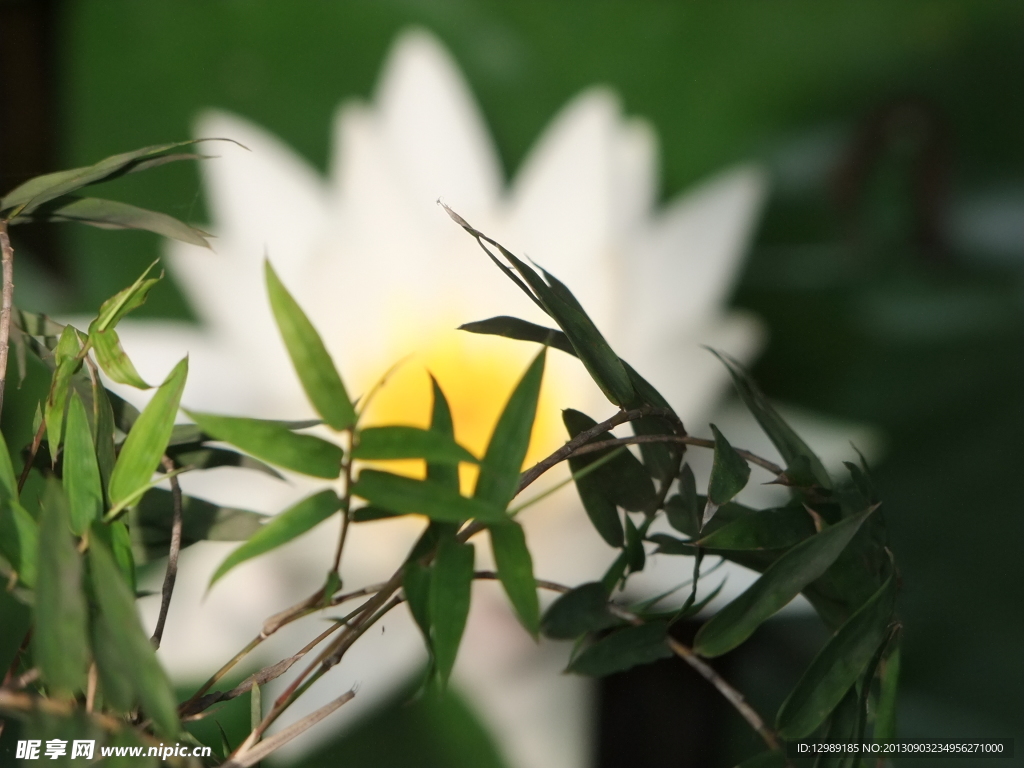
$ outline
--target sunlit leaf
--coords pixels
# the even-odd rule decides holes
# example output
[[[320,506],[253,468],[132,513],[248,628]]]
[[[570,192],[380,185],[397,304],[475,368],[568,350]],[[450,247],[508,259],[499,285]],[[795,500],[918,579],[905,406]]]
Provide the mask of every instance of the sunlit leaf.
[[[745,641],[760,624],[787,604],[806,586],[823,574],[838,557],[873,510],[869,510],[857,516],[846,519],[801,542],[774,561],[754,584],[720,611],[699,630],[693,647],[701,656],[712,657],[723,654]]]
[[[94,521],[100,518],[103,512],[103,496],[100,472],[85,407],[77,393],[72,393],[68,411],[63,463],[63,480],[70,506],[70,528],[77,535],[82,535]]]
[[[114,381],[141,389],[150,389],[150,385],[141,378],[134,365],[121,346],[119,338],[114,327],[107,330],[90,334],[90,339],[96,359],[103,371]]]
[[[43,495],[39,520],[39,544],[38,567],[35,585],[34,615],[35,625],[32,638],[33,661],[38,666],[50,694],[61,698],[70,696],[84,689],[89,656],[86,600],[82,588],[82,564],[69,527],[68,501],[57,479],[50,479]]]
[[[708,489],[707,500],[702,520],[702,526],[707,524],[721,506],[729,501],[745,487],[750,475],[750,467],[746,462],[732,447],[714,424],[710,424],[715,444],[713,465]]]
[[[599,631],[622,623],[608,610],[608,593],[601,582],[591,582],[577,587],[559,597],[545,612],[541,625],[541,629],[544,635],[553,639],[572,639],[588,632]]]
[[[472,544],[458,542],[453,538],[445,538],[440,543],[432,570],[430,585],[429,614],[432,628],[433,647],[436,666],[442,685],[447,682],[455,662],[470,607],[471,589],[474,572],[474,548]]]
[[[584,650],[569,664],[567,671],[583,675],[599,677],[627,670],[636,666],[653,662],[673,655],[667,644],[667,624],[663,622],[653,622],[639,626],[631,626],[615,631]]]
[[[533,572],[532,558],[526,543],[522,527],[513,521],[490,526],[488,530],[490,535],[493,553],[499,578],[521,622],[528,632],[536,638],[538,634],[540,618],[536,583]]]
[[[703,537],[699,542],[701,546],[714,549],[779,549],[789,547],[816,533],[812,519],[808,512],[801,507],[788,506],[783,508],[759,510],[732,521]]]
[[[72,326],[65,326],[54,353],[55,370],[44,410],[47,438],[50,448],[51,457],[56,458],[58,451],[58,447],[63,437],[63,428],[70,382],[72,376],[82,363],[78,357],[81,347],[77,332]]]
[[[98,607],[94,620],[94,650],[105,699],[124,711],[130,709],[136,701],[140,701],[147,716],[151,718],[159,733],[165,737],[173,737],[179,729],[175,698],[169,680],[157,660],[152,646],[141,626],[135,610],[134,595],[121,576],[110,552],[98,537],[94,536],[90,543],[88,558],[92,591]],[[94,530],[103,524],[95,523]]]
[[[172,430],[187,376],[188,358],[183,358],[168,375],[132,427],[122,447],[110,478],[109,495],[112,507],[125,502],[149,483],[166,449]]]
[[[265,260],[265,275],[270,302],[277,325],[303,388],[311,403],[329,426],[336,430],[346,429],[355,422],[356,416],[353,406],[338,372],[318,333],[297,303],[278,278],[269,260]]]
[[[534,421],[545,364],[546,350],[541,350],[517,384],[503,410],[494,429],[484,456],[480,463],[480,471],[473,498],[504,509],[515,495],[521,469],[526,456]]]
[[[113,200],[87,197],[64,197],[49,204],[37,206],[28,216],[19,216],[29,221],[66,222],[80,223],[107,229],[128,229],[149,231],[162,236],[203,247],[209,247],[208,234],[169,215]]]
[[[162,276],[157,278],[146,278],[148,274],[153,268],[157,262],[153,262],[132,285],[124,289],[102,303],[96,318],[89,325],[89,335],[105,331],[110,328],[114,328],[123,317],[135,309],[144,304],[150,291],[160,280]]]
[[[359,432],[359,442],[352,452],[353,458],[368,460],[411,459],[424,459],[430,462],[440,464],[457,464],[461,462],[477,462],[476,457],[449,437],[438,431],[408,426],[382,426],[365,428]]]
[[[781,736],[788,740],[802,739],[814,732],[852,687],[887,636],[887,630],[891,621],[896,592],[895,580],[891,575],[872,597],[846,621],[818,653],[780,709],[777,718],[777,727]]]
[[[262,460],[283,468],[321,478],[334,479],[340,474],[343,451],[339,446],[314,436],[295,434],[280,422],[240,417],[230,417],[185,410],[186,414],[196,422],[202,430],[214,438],[231,444]]]
[[[215,571],[210,581],[211,586],[234,567],[245,561],[276,548],[308,531],[342,508],[342,500],[332,490],[324,490],[300,501],[286,510],[273,517],[244,543],[230,554]]]
[[[449,522],[461,522],[473,518],[485,523],[505,522],[508,518],[503,509],[480,499],[463,497],[458,492],[445,485],[429,480],[418,480],[377,470],[363,469],[352,489],[353,494],[362,498],[371,504],[405,514],[413,513],[425,515],[434,520]]]

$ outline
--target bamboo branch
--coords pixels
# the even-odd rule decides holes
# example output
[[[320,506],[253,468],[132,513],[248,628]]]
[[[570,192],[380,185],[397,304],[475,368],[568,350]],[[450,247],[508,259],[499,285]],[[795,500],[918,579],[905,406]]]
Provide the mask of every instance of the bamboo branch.
[[[161,604],[157,622],[151,641],[157,650],[160,646],[176,579],[182,536],[182,492],[176,475],[170,474],[169,479],[171,487],[172,504],[173,512],[168,562],[162,589]],[[160,461],[167,472],[172,473],[175,467],[173,461],[165,455]]]
[[[0,301],[0,412],[2,412],[8,358],[11,315],[13,304],[13,294],[14,284],[13,280],[14,254],[8,234],[8,222],[0,219],[0,262],[2,262],[2,289]]]

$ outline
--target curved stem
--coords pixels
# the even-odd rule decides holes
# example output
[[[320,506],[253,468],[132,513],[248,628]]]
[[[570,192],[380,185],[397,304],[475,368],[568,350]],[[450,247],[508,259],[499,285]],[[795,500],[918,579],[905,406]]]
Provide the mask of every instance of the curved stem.
[[[2,262],[2,287],[0,303],[0,412],[2,412],[8,358],[11,315],[13,304],[13,284],[14,253],[8,234],[8,222],[0,219],[0,262]]]
[[[172,460],[165,455],[161,460],[162,465],[169,474],[169,479],[171,490],[173,514],[167,567],[162,589],[161,602],[158,618],[151,641],[157,650],[160,646],[175,583],[178,566],[178,559],[181,547],[183,521],[182,516],[182,492],[176,475],[172,473],[175,468]]]

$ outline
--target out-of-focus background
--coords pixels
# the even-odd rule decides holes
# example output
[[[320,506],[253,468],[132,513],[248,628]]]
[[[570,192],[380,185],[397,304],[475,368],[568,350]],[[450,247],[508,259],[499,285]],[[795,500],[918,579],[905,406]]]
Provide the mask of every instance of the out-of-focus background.
[[[3,0],[0,4],[0,191],[29,177],[148,144],[187,138],[198,110],[213,106],[231,110],[274,132],[320,169],[326,168],[331,114],[342,98],[369,95],[395,34],[413,24],[429,29],[447,46],[470,81],[510,176],[551,116],[582,88],[604,82],[620,93],[627,114],[648,118],[661,139],[662,196],[668,198],[712,172],[746,159],[763,162],[771,177],[770,199],[732,303],[758,312],[772,335],[753,372],[770,396],[795,406],[876,426],[884,437],[885,453],[875,470],[903,579],[899,610],[905,626],[899,735],[906,737],[1015,736],[1020,750],[1024,717],[1024,509],[1020,468],[1024,419],[1024,8],[1019,1],[698,2],[499,3],[482,0],[319,3],[156,0]],[[605,682],[598,709],[597,762],[601,765],[726,765],[741,742],[730,714],[697,706],[703,693],[658,665]],[[17,230],[19,304],[53,313],[90,312],[161,253],[155,235],[31,227]],[[493,748],[462,702],[454,698],[439,707],[397,706],[305,759],[304,765],[501,765]],[[767,626],[753,650],[730,661],[730,676],[757,701],[778,702],[817,640],[799,617]],[[205,215],[197,170],[177,164],[103,189],[104,194],[201,222]],[[187,317],[190,310],[179,292],[156,291],[141,312],[154,317]],[[647,756],[623,753],[626,737],[666,730]],[[4,425],[30,423],[25,392],[7,400]],[[687,733],[704,744],[700,760],[683,744]]]

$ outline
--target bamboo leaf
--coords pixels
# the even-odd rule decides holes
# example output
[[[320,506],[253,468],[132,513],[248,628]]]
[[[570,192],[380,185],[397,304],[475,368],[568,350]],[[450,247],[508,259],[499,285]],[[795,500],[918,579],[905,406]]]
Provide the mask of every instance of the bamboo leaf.
[[[678,486],[678,493],[668,499],[664,507],[668,521],[674,529],[689,536],[694,537],[698,536],[701,528],[701,505],[698,498],[695,479],[692,469],[687,464],[681,469]]]
[[[695,639],[694,650],[705,657],[715,657],[723,654],[745,641],[760,624],[788,603],[809,584],[822,575],[837,558],[873,510],[845,519],[796,545],[772,563],[755,583],[720,611],[699,630]]]
[[[199,246],[209,248],[208,234],[169,215],[113,200],[88,197],[63,197],[50,203],[35,207],[30,215],[22,214],[19,218],[29,221],[68,222],[80,223],[107,229],[128,229],[149,231],[162,236]]]
[[[812,519],[806,510],[801,507],[789,506],[783,508],[759,510],[732,521],[701,538],[698,544],[703,547],[714,549],[737,549],[741,550],[778,549],[788,548],[816,533]]]
[[[480,463],[480,472],[474,493],[474,499],[505,509],[514,496],[520,473],[528,448],[536,411],[545,364],[546,350],[542,349],[525,372],[513,391],[494,429],[484,456]]]
[[[887,638],[887,630],[891,621],[896,592],[895,579],[891,575],[872,597],[851,616],[818,653],[779,710],[777,724],[779,735],[788,740],[802,739],[813,733],[839,703],[861,675],[878,648]]]
[[[412,459],[423,459],[436,464],[457,464],[461,462],[475,463],[479,461],[471,453],[442,432],[407,426],[382,426],[365,428],[359,432],[358,443],[352,452],[352,458],[369,460]]]
[[[0,437],[0,501],[5,501],[9,499],[17,500],[19,495],[16,478],[6,441]]]
[[[403,575],[403,592],[411,614],[424,637],[428,652],[433,654],[431,638],[430,598],[431,588],[431,569],[414,561],[405,563]]]
[[[453,538],[445,538],[440,543],[432,570],[430,585],[429,613],[431,622],[434,656],[437,669],[442,685],[446,684],[454,665],[470,607],[471,589],[474,572],[474,548],[472,544],[458,542]]]
[[[513,520],[502,524],[488,526],[492,548],[499,578],[523,626],[536,640],[539,630],[540,616],[536,583],[533,572],[532,558],[526,543],[522,527]]]
[[[431,376],[433,398],[430,431],[452,442],[455,440],[453,420],[449,404],[437,381]],[[455,492],[459,491],[460,485],[457,467],[447,463],[427,461],[427,480],[445,485]]]
[[[44,493],[40,510],[38,569],[35,585],[34,615],[35,626],[32,638],[33,661],[38,666],[50,694],[59,698],[69,697],[84,689],[89,656],[86,600],[82,590],[82,569],[81,558],[75,546],[69,526],[68,500],[57,479],[49,479]]]
[[[90,324],[88,334],[92,335],[115,327],[124,316],[145,303],[149,292],[162,278],[146,278],[157,262],[153,262],[134,283],[116,294],[102,303],[96,318]]]
[[[196,422],[202,430],[214,438],[227,442],[266,462],[307,475],[330,479],[337,478],[340,473],[343,451],[339,446],[313,436],[295,434],[280,422],[240,417],[230,417],[185,410],[186,414]]]
[[[895,740],[896,736],[896,700],[900,669],[900,648],[897,643],[894,649],[887,658],[883,660],[883,667],[881,675],[881,682],[876,711],[876,716],[873,736],[875,741],[879,743]]]
[[[629,626],[611,633],[583,651],[569,664],[567,671],[582,675],[600,677],[627,670],[635,666],[650,663],[673,655],[667,644],[667,622],[652,622],[638,626]]]
[[[78,394],[73,392],[68,410],[63,465],[63,480],[70,506],[70,527],[72,532],[79,536],[83,535],[93,522],[102,516],[104,503],[100,471],[85,408]]]
[[[356,413],[336,368],[319,335],[308,318],[278,278],[269,260],[265,260],[265,275],[270,302],[276,322],[294,367],[309,400],[328,425],[337,430],[346,429],[356,422]]]
[[[745,487],[750,475],[750,467],[742,457],[735,451],[715,425],[711,423],[715,444],[713,465],[709,485],[706,504],[702,521],[702,526],[709,522],[720,506],[728,502]]]
[[[555,600],[545,613],[540,627],[544,635],[553,639],[572,639],[589,632],[596,632],[619,624],[621,621],[612,615],[608,608],[608,593],[601,582],[591,582],[579,586]]]
[[[0,501],[0,551],[17,573],[20,581],[27,587],[33,587],[36,581],[38,545],[38,527],[36,521],[15,498],[7,498]]]
[[[182,359],[168,375],[132,427],[122,447],[110,478],[109,494],[111,506],[117,506],[125,502],[143,488],[148,485],[166,449],[173,427],[187,375],[188,357]]]
[[[342,502],[332,490],[325,490],[302,500],[288,509],[273,517],[244,543],[230,554],[216,570],[210,580],[210,587],[234,567],[247,560],[276,548],[308,531],[342,508]]]
[[[138,700],[162,736],[171,738],[179,731],[176,702],[169,680],[157,660],[151,643],[142,628],[135,610],[134,595],[122,578],[111,554],[99,536],[92,536],[90,542],[88,558],[92,590],[98,609],[94,622],[94,650],[105,699],[124,710],[132,707]],[[126,708],[123,697],[126,693],[131,700]],[[94,523],[94,530],[103,524]]]
[[[121,346],[119,338],[114,327],[107,330],[90,334],[90,340],[98,363],[105,373],[114,381],[141,389],[151,389],[150,385],[141,378],[134,365]]]
[[[48,396],[45,405],[44,414],[46,421],[47,440],[49,444],[51,457],[55,460],[63,437],[63,430],[69,387],[72,375],[82,364],[78,356],[81,349],[77,331],[72,326],[65,326],[54,352],[54,362],[56,366]]]
[[[418,480],[377,470],[363,469],[352,489],[353,494],[362,498],[371,504],[405,514],[421,514],[438,521],[455,523],[474,518],[484,523],[504,522],[508,519],[503,509],[489,502],[462,496],[456,490],[431,480]]]

